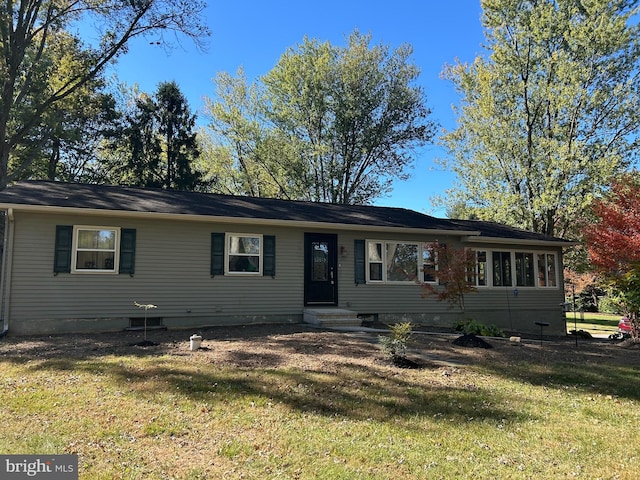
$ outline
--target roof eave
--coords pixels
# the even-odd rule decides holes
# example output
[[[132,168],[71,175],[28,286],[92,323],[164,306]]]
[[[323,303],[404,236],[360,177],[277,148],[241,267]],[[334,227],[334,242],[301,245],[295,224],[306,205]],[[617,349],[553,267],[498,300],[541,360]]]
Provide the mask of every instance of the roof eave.
[[[473,236],[469,236],[462,239],[463,242],[482,244],[502,244],[536,246],[545,246],[568,247],[578,245],[579,242],[563,240],[553,240],[531,239],[522,239],[499,237]]]
[[[132,218],[150,218],[160,220],[177,220],[199,222],[260,225],[279,226],[295,226],[309,228],[316,228],[340,230],[353,230],[377,232],[399,232],[423,234],[427,232],[433,235],[446,235],[460,237],[479,235],[480,231],[464,230],[455,230],[373,225],[345,223],[315,222],[311,221],[266,219],[256,218],[169,213],[161,212],[144,212],[124,210],[97,209],[91,208],[33,205],[21,204],[0,204],[1,209],[13,208],[14,212],[22,211],[38,213],[50,213],[105,216],[120,216]]]

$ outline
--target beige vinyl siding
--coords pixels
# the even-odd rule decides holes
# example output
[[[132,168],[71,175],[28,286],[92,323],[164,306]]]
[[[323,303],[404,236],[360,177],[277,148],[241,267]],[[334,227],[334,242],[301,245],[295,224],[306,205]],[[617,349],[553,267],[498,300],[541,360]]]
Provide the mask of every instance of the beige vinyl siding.
[[[301,321],[304,301],[304,232],[321,232],[297,227],[292,228],[173,220],[133,217],[65,215],[16,212],[10,307],[10,331],[18,334],[45,331],[96,331],[119,330],[128,326],[130,317],[144,317],[144,311],[135,307],[132,302],[156,304],[159,308],[149,311],[149,316],[161,317],[165,325],[176,328],[197,326]],[[356,285],[354,281],[354,239],[389,240],[423,243],[437,241],[457,246],[453,237],[357,231],[353,230],[321,230],[338,236],[338,306],[364,314],[374,314],[384,322],[405,321],[450,327],[462,317],[457,311],[431,297],[423,298],[420,285],[366,284]],[[136,229],[135,274],[52,274],[56,225],[107,226]],[[563,295],[562,288],[519,288],[518,297],[513,295],[513,287],[500,288],[482,288],[466,297],[466,317],[504,328],[537,333],[536,321],[550,321],[549,333],[565,334],[560,311]],[[276,278],[268,276],[210,276],[211,232],[228,232],[276,236]],[[530,250],[555,251],[560,262],[560,250],[535,247]],[[516,250],[501,244],[498,249]],[[486,246],[472,245],[480,250]]]
[[[339,258],[340,268],[340,305],[345,308],[349,308],[363,314],[376,314],[383,321],[394,321],[411,320],[415,322],[432,320],[436,317],[444,315],[449,311],[447,305],[436,301],[431,298],[421,298],[422,290],[419,285],[395,284],[376,284],[372,283],[356,285],[354,278],[354,240],[358,239],[369,240],[390,240],[422,243],[439,240],[433,237],[402,234],[382,234],[367,232],[352,232],[339,236],[339,243],[347,248],[348,256]],[[441,236],[440,241],[446,241]]]
[[[456,308],[451,308],[447,302],[439,302],[432,296],[422,297],[422,289],[417,285],[369,284],[355,285],[353,248],[354,240],[359,239],[392,240],[423,243],[438,241],[457,248],[466,247],[482,250],[546,251],[555,253],[559,263],[561,259],[561,249],[553,248],[499,245],[469,245],[458,243],[455,238],[394,234],[372,234],[368,232],[353,232],[340,235],[338,244],[346,246],[348,255],[339,259],[340,267],[340,306],[354,310],[361,314],[374,314],[383,322],[411,321],[432,326],[453,327],[457,321],[471,318],[488,325],[495,325],[506,330],[534,333],[539,332],[538,321],[551,323],[545,332],[549,334],[564,335],[566,331],[562,309],[564,293],[561,287],[552,288],[518,287],[518,295],[514,295],[514,287],[479,287],[478,291],[465,295],[465,315]],[[558,284],[562,285],[561,271]]]
[[[118,329],[128,326],[128,317],[143,317],[144,312],[134,307],[133,302],[157,304],[158,309],[148,311],[150,316],[164,317],[172,326],[230,322],[238,316],[246,317],[242,323],[266,321],[275,316],[278,321],[298,321],[302,314],[303,288],[302,254],[303,234],[282,229],[207,223],[156,221],[152,220],[108,217],[91,218],[75,216],[16,214],[11,309],[11,330],[30,330],[29,323],[43,321],[55,325],[55,319],[102,319],[103,329]],[[53,274],[53,256],[56,225],[70,225],[75,224],[136,228],[136,262],[135,275],[119,274]],[[276,235],[277,274],[275,278],[264,276],[217,276],[212,278],[210,274],[210,251],[211,233],[226,231]]]

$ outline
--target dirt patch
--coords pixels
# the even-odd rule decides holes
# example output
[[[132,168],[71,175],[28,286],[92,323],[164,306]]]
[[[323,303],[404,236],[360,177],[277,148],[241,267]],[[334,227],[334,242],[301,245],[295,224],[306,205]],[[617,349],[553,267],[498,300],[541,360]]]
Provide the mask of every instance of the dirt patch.
[[[142,332],[122,332],[90,335],[80,334],[25,337],[8,337],[0,340],[0,359],[20,362],[51,358],[74,358],[78,359],[114,355],[154,356],[167,355],[185,356],[197,361],[247,368],[290,368],[331,370],[344,363],[372,366],[384,363],[385,357],[378,343],[381,332],[366,331],[346,332],[319,329],[304,325],[268,325],[209,328],[198,330],[150,331],[145,339]],[[597,362],[601,364],[625,364],[640,367],[640,347],[622,348],[619,341],[592,339],[580,339],[576,345],[575,338],[569,337],[541,342],[537,339],[524,339],[517,344],[506,339],[483,338],[493,349],[454,345],[454,340],[461,335],[423,332],[414,334],[407,358],[420,367],[462,366],[472,364],[481,364],[486,361],[543,363],[556,362]],[[191,352],[189,338],[196,332],[203,337],[201,348]],[[389,368],[399,368],[389,364]]]

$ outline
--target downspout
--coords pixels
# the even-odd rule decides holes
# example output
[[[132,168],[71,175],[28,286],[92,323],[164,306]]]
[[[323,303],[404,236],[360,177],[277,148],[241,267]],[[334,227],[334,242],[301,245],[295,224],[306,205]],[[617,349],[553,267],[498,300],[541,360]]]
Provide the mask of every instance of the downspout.
[[[9,315],[10,299],[12,264],[14,236],[14,211],[10,207],[6,212],[4,235],[3,244],[4,247],[2,263],[2,277],[0,283],[0,290],[2,309],[1,313],[3,322],[3,328],[0,334],[0,338],[4,337],[8,333],[9,327]]]

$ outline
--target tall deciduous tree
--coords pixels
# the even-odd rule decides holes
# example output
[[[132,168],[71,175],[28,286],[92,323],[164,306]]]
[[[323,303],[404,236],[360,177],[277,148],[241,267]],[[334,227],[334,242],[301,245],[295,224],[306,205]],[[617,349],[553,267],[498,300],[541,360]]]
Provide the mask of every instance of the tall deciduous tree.
[[[23,178],[46,178],[52,180],[77,181],[91,181],[91,171],[99,144],[113,130],[116,119],[115,102],[112,94],[105,92],[106,82],[102,75],[98,75],[63,99],[50,106],[42,115],[40,126],[32,131],[29,139],[20,150],[14,151],[9,166],[16,179]],[[78,68],[83,69],[81,49],[78,39],[64,31],[56,36],[56,40],[47,53],[47,63],[51,64],[45,86],[49,89],[58,88]]]
[[[522,226],[545,234],[564,235],[569,231],[573,219],[610,180],[613,175],[625,169],[637,154],[640,119],[640,96],[638,76],[640,64],[639,28],[635,17],[637,1],[621,0],[482,0],[483,20],[490,57],[478,57],[471,65],[459,63],[446,67],[444,76],[453,82],[462,98],[457,128],[441,138],[450,155],[446,163],[457,175],[457,183],[443,202],[452,206],[466,205],[466,210],[477,217]]]
[[[126,1],[108,0],[89,1],[55,0],[9,0],[0,5],[0,190],[32,164],[35,157],[29,153],[33,145],[43,145],[48,139],[45,117],[50,110],[82,88],[98,76],[106,64],[125,51],[130,38],[151,33],[162,36],[167,31],[186,35],[199,43],[208,32],[200,21],[200,14],[206,4],[198,0],[186,2],[182,0],[130,0]],[[59,65],[51,60],[56,56],[51,54],[62,34],[71,35],[69,31],[74,22],[81,22],[86,29],[95,28],[95,36],[100,39],[92,46],[83,44],[76,35],[77,47],[73,69],[67,69],[66,75],[59,77],[59,81],[49,81],[59,73]]]
[[[420,72],[410,60],[412,49],[406,44],[392,52],[386,45],[371,45],[371,36],[355,32],[349,36],[346,48],[304,38],[303,43],[283,54],[276,66],[257,85],[247,86],[242,73],[235,79],[228,76],[218,76],[218,100],[209,103],[213,131],[224,138],[224,146],[234,160],[245,190],[248,194],[352,204],[365,204],[389,192],[393,179],[405,179],[416,149],[433,139],[435,131],[422,89],[414,84]]]
[[[299,181],[300,176],[295,171],[299,158],[291,147],[292,139],[286,138],[269,124],[265,117],[265,99],[262,85],[258,83],[249,84],[241,67],[235,77],[225,72],[218,74],[215,79],[216,91],[215,99],[207,98],[205,102],[205,110],[210,120],[208,127],[211,136],[205,140],[204,151],[213,156],[204,166],[214,180],[211,184],[214,191],[243,195],[284,198],[289,199],[303,197],[304,187]]]
[[[346,47],[337,47],[306,38],[296,49],[289,49],[280,59],[276,67],[263,78],[269,103],[268,116],[275,126],[289,137],[299,142],[299,152],[304,161],[304,182],[308,187],[308,195],[311,200],[351,204],[365,204],[389,192],[393,180],[406,178],[414,149],[433,139],[436,127],[429,119],[430,112],[426,106],[424,92],[414,84],[419,75],[419,69],[409,60],[413,49],[408,45],[403,45],[392,52],[386,45],[371,45],[371,36],[354,31],[348,38]]]
[[[163,188],[181,190],[200,190],[203,186],[200,172],[194,168],[193,163],[200,154],[195,129],[195,115],[191,113],[186,99],[175,82],[164,82],[159,84],[153,97],[145,94],[139,95],[135,102],[135,106],[127,117],[121,138],[115,139],[114,154],[104,159],[107,173],[105,180],[115,183],[134,186]]]

